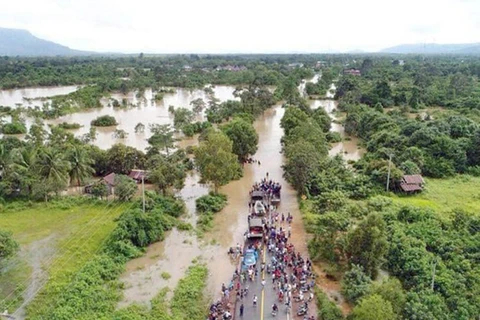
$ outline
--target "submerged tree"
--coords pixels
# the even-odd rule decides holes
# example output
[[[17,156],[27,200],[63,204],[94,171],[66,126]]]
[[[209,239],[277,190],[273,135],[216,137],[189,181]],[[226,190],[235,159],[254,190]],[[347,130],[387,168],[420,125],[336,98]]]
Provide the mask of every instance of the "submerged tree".
[[[228,182],[241,176],[241,168],[237,160],[237,156],[232,151],[232,142],[223,132],[209,131],[205,140],[201,142],[199,147],[195,151],[195,162],[203,181],[210,182],[214,185],[215,193],[218,193],[218,188],[223,185],[227,184]]]

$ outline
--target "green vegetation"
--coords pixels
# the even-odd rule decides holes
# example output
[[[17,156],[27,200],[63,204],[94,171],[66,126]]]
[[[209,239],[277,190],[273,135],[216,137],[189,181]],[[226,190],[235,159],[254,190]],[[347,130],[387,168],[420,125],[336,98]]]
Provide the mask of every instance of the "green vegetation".
[[[399,204],[408,205],[424,208],[430,208],[446,216],[450,216],[455,209],[460,209],[469,212],[480,212],[479,189],[480,191],[480,177],[476,177],[465,175],[458,175],[454,177],[441,179],[425,179],[426,183],[425,191],[411,196],[391,195],[394,202]]]
[[[401,68],[394,63],[391,68],[386,58],[379,57],[374,60],[364,59],[360,61],[362,76],[341,76],[338,86],[339,108],[346,112],[345,130],[365,141],[366,155],[350,167],[339,157],[327,157],[328,144],[321,124],[299,98],[291,97],[297,103],[288,105],[281,123],[284,130],[283,147],[285,158],[284,175],[300,193],[308,198],[300,203],[313,238],[309,245],[311,258],[338,270],[342,276],[343,295],[355,305],[350,319],[470,319],[479,314],[480,268],[474,248],[480,246],[478,231],[480,218],[478,214],[478,177],[456,174],[467,172],[476,174],[478,166],[478,111],[469,103],[478,98],[476,87],[477,78],[468,76],[466,91],[455,97],[441,89],[433,92],[431,88],[463,76],[453,75],[438,63],[428,67],[445,71],[434,75],[429,71],[424,75],[410,66]],[[398,191],[398,180],[402,175],[419,173],[432,177],[452,177],[444,179],[426,179],[426,191],[415,196],[397,195],[384,196],[390,155],[392,155],[390,191]],[[408,112],[408,103],[417,101],[428,106],[441,95],[446,95],[442,105],[453,110],[436,114],[434,118],[427,116],[412,117]],[[416,77],[414,87],[405,91],[406,102],[402,103],[401,85],[405,85],[412,74]],[[376,273],[387,271],[386,279],[380,282]],[[413,59],[412,64],[422,70],[422,62]],[[451,70],[458,70],[455,62],[449,61]],[[462,100],[467,108],[454,106]],[[421,90],[414,89],[423,84],[428,84]],[[320,305],[319,316],[325,312]],[[393,106],[388,112],[383,107]],[[466,75],[472,70],[464,70]]]
[[[207,231],[213,227],[213,218],[214,214],[222,210],[227,204],[227,196],[222,194],[218,194],[211,192],[210,194],[203,196],[196,199],[196,209],[199,216],[197,223],[202,231]]]
[[[252,124],[241,118],[235,118],[227,124],[222,127],[222,130],[233,143],[232,148],[233,153],[237,155],[240,162],[244,162],[249,155],[253,155],[257,150],[258,146],[258,135],[254,128]]]
[[[232,153],[232,141],[223,133],[212,129],[207,134],[204,141],[201,142],[199,147],[195,149],[195,163],[201,175],[202,180],[213,184],[215,193],[217,193],[219,187],[226,184],[230,181],[241,177],[242,173],[241,167],[238,163],[236,155]]]
[[[43,258],[45,262],[44,269],[49,278],[49,283],[61,283],[69,279],[84,265],[92,258],[92,254],[97,250],[115,227],[115,220],[126,207],[126,205],[111,204],[84,198],[69,198],[54,200],[48,203],[15,202],[5,204],[0,215],[0,229],[12,232],[14,238],[25,250],[42,250],[46,252]],[[21,301],[23,291],[29,283],[32,270],[27,259],[28,255],[12,256],[10,261],[0,261],[2,272],[0,276],[0,299],[4,299],[9,295],[8,299],[2,303],[1,308],[15,311]],[[18,268],[3,269],[11,264],[18,265]],[[42,245],[39,249],[37,243]]]
[[[13,122],[3,124],[1,127],[1,133],[6,134],[23,134],[27,133],[27,129],[25,123],[22,121],[11,121]]]
[[[100,116],[95,119],[91,121],[91,125],[93,126],[106,127],[110,126],[114,126],[118,125],[115,118],[112,116],[106,115],[102,115],[104,116]]]
[[[57,125],[58,127],[67,130],[78,129],[82,126],[78,123],[71,123],[63,122]]]
[[[141,209],[141,201],[136,201],[136,208],[126,210],[119,216],[115,229],[110,234],[100,252],[92,257],[85,255],[90,261],[83,265],[75,275],[61,281],[50,281],[28,308],[29,319],[42,319],[46,317],[50,319],[93,318],[109,318],[115,311],[117,303],[121,295],[121,287],[118,278],[124,268],[126,261],[141,254],[143,248],[153,242],[162,240],[166,231],[172,228],[176,223],[176,219],[184,210],[183,204],[175,200],[159,196],[152,193],[147,193],[148,201],[147,212],[143,213]]]
[[[151,302],[151,309],[145,306],[133,305],[126,308],[115,311],[112,319],[133,320],[181,320],[185,319],[200,320],[204,320],[208,309],[208,304],[203,294],[206,286],[208,271],[205,265],[199,264],[194,264],[188,268],[185,277],[180,280],[173,293],[173,297],[169,305],[166,301],[167,290],[163,289]]]
[[[12,238],[12,234],[13,233],[0,230],[0,262],[1,262],[6,259],[13,255],[19,248],[18,243]]]

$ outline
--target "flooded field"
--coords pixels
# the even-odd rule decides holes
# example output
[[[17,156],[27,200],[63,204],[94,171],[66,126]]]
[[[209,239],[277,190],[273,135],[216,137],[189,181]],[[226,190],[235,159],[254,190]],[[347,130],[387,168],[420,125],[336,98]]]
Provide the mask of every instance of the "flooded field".
[[[53,96],[58,95],[63,95],[68,94],[77,90],[78,86],[74,85],[72,86],[66,86],[44,87],[37,87],[18,89],[4,90],[0,90],[0,106],[5,106],[14,107],[20,104],[24,105],[25,107],[42,106],[43,102],[40,98],[44,98]]]
[[[330,131],[339,133],[343,140],[340,142],[332,144],[332,147],[329,151],[329,155],[333,156],[339,154],[343,156],[346,161],[351,160],[356,161],[360,159],[365,152],[365,150],[359,146],[359,138],[351,136],[345,133],[344,126],[338,123],[332,122]],[[330,116],[334,121],[338,121],[339,119],[335,113],[337,106],[337,101],[331,99],[334,95],[330,90],[327,94],[327,99],[310,100],[310,107],[313,109],[324,108]],[[335,91],[335,86],[332,84],[331,90]]]
[[[91,126],[91,121],[102,115],[109,115],[114,116],[119,125],[110,127],[97,127],[97,138],[93,143],[103,149],[107,149],[116,143],[122,143],[143,150],[148,146],[147,140],[150,135],[148,124],[173,124],[173,115],[167,111],[170,106],[192,109],[190,102],[198,98],[203,99],[207,104],[211,97],[203,90],[190,90],[177,87],[175,93],[165,94],[163,99],[155,102],[154,93],[151,89],[147,89],[142,96],[138,97],[134,91],[126,95],[115,93],[108,98],[102,98],[102,108],[86,110],[60,117],[56,119],[46,120],[46,124],[58,124],[64,122],[81,124],[81,129],[69,130],[77,136],[88,133]],[[11,101],[22,101],[22,97],[26,94],[30,97],[44,97],[72,92],[76,90],[76,86],[71,87],[63,87],[23,89],[5,91],[0,91],[0,106],[4,101],[8,106]],[[236,87],[229,86],[213,86],[214,95],[220,102],[238,99],[232,95]],[[114,108],[110,106],[111,98],[121,101],[125,98],[128,102],[129,108]],[[124,130],[128,135],[124,140],[113,137],[116,129]],[[146,126],[144,133],[135,133],[134,127],[141,122]],[[31,105],[27,102],[23,101],[24,106],[41,105],[37,100],[33,100]],[[27,129],[31,124],[32,119],[26,118]],[[203,115],[199,115],[197,120],[203,120]],[[21,139],[24,135],[18,135]]]

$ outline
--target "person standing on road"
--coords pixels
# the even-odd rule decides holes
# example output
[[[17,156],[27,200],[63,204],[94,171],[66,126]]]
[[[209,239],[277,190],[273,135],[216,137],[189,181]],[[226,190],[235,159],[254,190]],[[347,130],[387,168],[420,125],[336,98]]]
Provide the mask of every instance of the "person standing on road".
[[[240,306],[240,317],[243,317],[244,307],[243,302]]]

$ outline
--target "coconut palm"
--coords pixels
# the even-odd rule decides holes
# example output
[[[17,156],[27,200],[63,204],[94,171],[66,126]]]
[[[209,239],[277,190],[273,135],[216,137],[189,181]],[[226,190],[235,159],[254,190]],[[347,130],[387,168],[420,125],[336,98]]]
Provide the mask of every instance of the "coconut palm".
[[[40,150],[36,161],[35,168],[40,176],[47,183],[51,186],[53,190],[57,192],[62,189],[65,188],[68,183],[69,176],[68,173],[70,169],[70,163],[66,160],[64,156],[60,151],[50,147]]]
[[[24,148],[19,148],[12,150],[11,157],[12,161],[11,168],[12,174],[19,183],[24,186],[27,192],[30,193],[32,185],[38,178],[36,174],[35,166],[37,159],[38,153],[36,148],[30,147]]]
[[[78,187],[83,183],[84,179],[93,175],[94,174],[94,170],[92,166],[95,161],[89,157],[87,150],[83,146],[79,145],[72,145],[67,155],[67,159],[70,163],[70,168],[68,172],[70,179],[70,183],[76,181]]]

